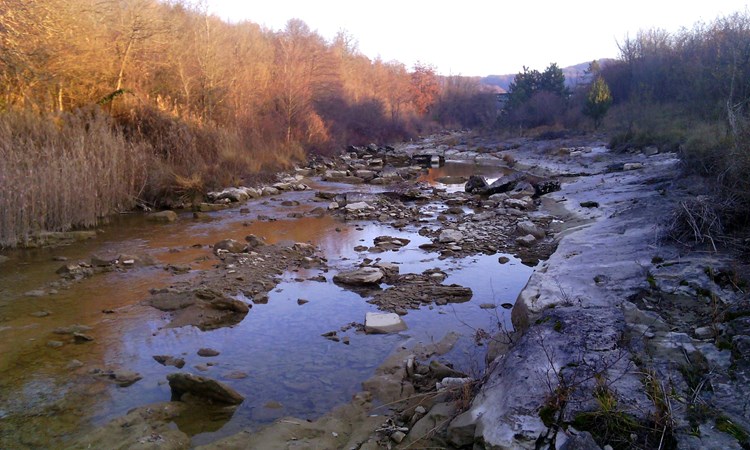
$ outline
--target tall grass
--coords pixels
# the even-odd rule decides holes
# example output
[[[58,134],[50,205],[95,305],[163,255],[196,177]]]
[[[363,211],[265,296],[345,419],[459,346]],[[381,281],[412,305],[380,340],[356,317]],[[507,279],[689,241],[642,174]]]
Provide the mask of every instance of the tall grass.
[[[250,127],[230,128],[174,116],[149,107],[131,107],[113,115],[95,107],[72,112],[42,113],[12,108],[0,114],[0,247],[28,243],[40,231],[65,231],[75,227],[93,227],[104,217],[114,212],[133,208],[137,201],[159,206],[199,200],[206,190],[247,183],[250,179],[287,168],[307,158],[304,149],[297,143],[287,143],[275,136],[264,136]]]
[[[113,130],[110,119],[98,109],[87,109],[71,113],[43,114],[22,110],[9,110],[0,114],[0,246],[11,246],[28,241],[40,231],[64,231],[76,227],[88,227],[96,225],[101,218],[115,211],[132,208],[136,198],[144,186],[148,152],[136,144],[127,141],[122,134]]]

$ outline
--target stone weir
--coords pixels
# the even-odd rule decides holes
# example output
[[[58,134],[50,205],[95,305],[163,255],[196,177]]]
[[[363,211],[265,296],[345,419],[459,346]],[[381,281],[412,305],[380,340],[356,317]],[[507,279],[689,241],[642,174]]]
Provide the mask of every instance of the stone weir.
[[[559,245],[555,253],[537,268],[513,308],[513,322],[519,336],[498,336],[509,348],[490,363],[485,383],[469,408],[451,422],[445,439],[457,448],[515,449],[528,448],[748,448],[747,373],[747,327],[738,325],[748,302],[742,290],[714,275],[733,265],[731,257],[686,250],[663,237],[673,211],[691,196],[689,183],[679,180],[678,160],[671,154],[605,154],[596,157],[561,155],[548,159],[532,154],[518,161],[560,173],[575,172],[561,190],[546,197],[545,204],[568,223],[558,235]],[[586,166],[586,175],[575,170]]]

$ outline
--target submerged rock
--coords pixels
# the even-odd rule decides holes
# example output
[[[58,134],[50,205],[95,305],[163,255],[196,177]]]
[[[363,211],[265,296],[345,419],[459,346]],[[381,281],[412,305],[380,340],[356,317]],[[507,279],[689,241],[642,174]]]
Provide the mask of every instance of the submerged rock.
[[[205,400],[210,403],[216,403],[234,405],[238,405],[244,401],[244,396],[225,384],[207,377],[185,373],[174,373],[167,376],[172,393],[173,400],[180,400],[186,394]]]
[[[202,357],[212,357],[217,356],[221,353],[220,352],[214,349],[208,348],[202,348],[197,351],[198,355]]]
[[[156,222],[167,223],[176,221],[178,217],[174,211],[168,210],[148,214],[146,217],[149,221]]]
[[[204,331],[237,324],[242,320],[249,311],[250,305],[236,299],[227,296],[221,292],[206,288],[200,288],[195,290],[183,291],[162,291],[154,293],[145,303],[160,310],[173,313],[169,327],[179,327],[189,325],[193,325]]]
[[[175,357],[167,355],[153,355],[153,359],[159,363],[165,366],[173,366],[177,368],[181,368],[185,366],[185,361],[183,358]]]
[[[127,387],[142,379],[142,376],[137,372],[126,370],[109,370],[103,371],[99,369],[93,369],[92,373],[98,376],[116,384],[121,387]]]
[[[69,443],[71,448],[136,448],[143,449],[176,450],[190,448],[190,437],[174,426],[174,422],[186,408],[184,404],[172,402],[166,402],[143,406],[131,410],[124,416],[116,419],[101,427],[96,428],[91,432]]]

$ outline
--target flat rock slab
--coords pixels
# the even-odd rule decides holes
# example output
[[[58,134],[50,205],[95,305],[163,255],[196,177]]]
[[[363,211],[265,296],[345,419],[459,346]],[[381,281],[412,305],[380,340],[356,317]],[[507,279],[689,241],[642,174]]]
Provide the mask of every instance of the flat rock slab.
[[[407,329],[407,325],[397,313],[383,313],[367,312],[365,320],[365,331],[369,334],[385,334],[403,331]]]
[[[396,281],[396,285],[378,293],[368,302],[377,305],[381,310],[390,311],[395,311],[399,309],[417,309],[424,305],[430,304],[445,305],[451,303],[463,303],[472,299],[473,291],[469,288],[453,284],[449,285],[437,284],[433,281],[415,282],[404,282]]]
[[[244,396],[225,384],[207,377],[185,373],[174,373],[167,376],[172,393],[173,400],[181,399],[183,395],[190,394],[191,396],[203,399],[211,403],[216,403],[232,405],[238,405],[244,401]]]
[[[333,280],[335,282],[348,285],[366,285],[377,284],[381,282],[385,275],[381,269],[374,267],[363,267],[352,271],[344,272],[334,275]]]

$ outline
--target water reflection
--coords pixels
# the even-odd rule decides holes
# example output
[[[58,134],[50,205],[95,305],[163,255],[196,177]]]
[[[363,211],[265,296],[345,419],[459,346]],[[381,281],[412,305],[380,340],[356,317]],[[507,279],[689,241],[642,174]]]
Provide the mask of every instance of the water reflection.
[[[438,341],[447,331],[457,329],[465,334],[450,357],[464,370],[472,372],[483,358],[470,337],[478,327],[490,331],[510,324],[502,309],[489,311],[479,308],[479,304],[512,302],[532,271],[512,258],[509,264],[499,265],[497,255],[441,261],[436,253],[423,252],[418,246],[429,241],[410,226],[401,231],[375,223],[342,223],[329,216],[288,219],[288,213],[304,213],[328,203],[314,200],[312,192],[285,194],[284,199],[299,200],[300,206],[280,207],[279,201],[250,201],[246,214],[234,209],[211,213],[212,221],[194,220],[185,212],[176,223],[156,226],[135,215],[117,218],[97,239],[62,248],[8,252],[11,260],[0,268],[0,417],[11,431],[0,433],[0,447],[14,447],[31,438],[42,447],[64,440],[66,435],[124,414],[131,408],[171,398],[165,375],[179,370],[157,364],[152,355],[170,355],[186,359],[183,370],[221,380],[247,396],[231,417],[222,411],[188,413],[177,426],[194,436],[195,445],[288,415],[311,419],[349,400],[398,342],[410,337]],[[267,304],[255,305],[243,321],[235,327],[202,332],[193,327],[165,328],[165,314],[137,303],[155,289],[189,278],[212,264],[210,245],[224,238],[242,239],[252,233],[274,243],[287,240],[313,243],[321,248],[332,266],[351,267],[368,257],[398,264],[402,273],[417,273],[437,267],[449,274],[446,282],[472,287],[475,297],[468,303],[411,310],[405,318],[409,329],[400,335],[363,335],[340,329],[352,322],[362,322],[366,313],[375,309],[358,294],[331,283],[332,273],[322,273],[329,282],[297,281],[322,274],[316,270],[286,273]],[[74,262],[87,260],[91,255],[116,256],[123,253],[150,257],[157,264],[123,271],[100,274],[46,296],[28,297],[23,294],[41,286],[46,290],[59,278],[54,272],[63,262],[52,260],[60,256]],[[423,180],[434,184],[441,176],[479,174],[498,177],[498,168],[450,163],[430,171]],[[143,379],[128,388],[120,388],[88,373],[93,368],[126,369],[140,373]],[[410,244],[397,251],[370,254],[354,248],[373,245],[374,238],[382,234],[411,239]],[[90,326],[93,342],[75,345],[69,336],[54,335],[53,329],[78,323]],[[327,340],[319,335],[334,330],[349,338],[349,345]],[[211,347],[221,352],[214,359],[197,356],[197,349]],[[187,265],[191,270],[178,276],[164,268],[171,264]],[[47,346],[50,339],[64,342],[58,349]],[[40,310],[51,313],[45,317],[31,316]],[[342,185],[331,188],[352,191],[352,186]],[[44,415],[52,407],[59,412],[54,416]],[[298,306],[300,297],[309,302]]]

